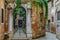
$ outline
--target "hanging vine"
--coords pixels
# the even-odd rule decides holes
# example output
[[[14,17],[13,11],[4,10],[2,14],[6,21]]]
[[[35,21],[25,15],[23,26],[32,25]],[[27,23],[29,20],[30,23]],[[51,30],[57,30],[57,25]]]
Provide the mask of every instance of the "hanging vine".
[[[34,0],[34,2],[42,8],[42,12],[45,9],[43,7],[45,3],[45,8],[46,8],[46,15],[45,15],[45,19],[47,20],[48,17],[48,2],[46,0]],[[37,10],[38,10],[38,9]],[[38,12],[38,11],[37,12]]]
[[[46,10],[46,14],[45,17],[47,21],[48,18],[48,2],[45,0],[43,0],[45,4]]]
[[[48,4],[46,0],[33,0],[36,4],[37,5],[38,5],[42,8],[42,12],[44,10],[43,6],[45,5],[42,4],[45,4],[46,10],[45,20],[46,19],[48,18]],[[19,8],[21,5],[21,0],[16,0],[16,5],[17,5],[14,10],[13,14],[14,18],[14,25],[15,23],[16,15],[17,15]],[[31,2],[31,10],[32,8],[32,0],[29,2]],[[38,13],[38,9],[35,10],[37,10],[36,13]]]

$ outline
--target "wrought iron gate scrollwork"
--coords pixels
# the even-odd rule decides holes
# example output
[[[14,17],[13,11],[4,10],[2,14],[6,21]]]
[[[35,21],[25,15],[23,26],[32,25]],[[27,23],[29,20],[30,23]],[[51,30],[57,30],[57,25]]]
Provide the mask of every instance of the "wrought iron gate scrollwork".
[[[23,17],[22,22],[22,28],[24,29],[22,29],[25,33],[26,23],[26,12],[25,8],[21,6],[20,8],[19,6],[17,13],[12,15],[14,16],[14,29],[19,26],[16,25],[17,20],[16,22],[17,19],[18,21],[17,16],[18,15],[21,17],[19,18]],[[16,10],[13,11],[16,12]],[[21,24],[20,23],[20,25],[21,25]]]

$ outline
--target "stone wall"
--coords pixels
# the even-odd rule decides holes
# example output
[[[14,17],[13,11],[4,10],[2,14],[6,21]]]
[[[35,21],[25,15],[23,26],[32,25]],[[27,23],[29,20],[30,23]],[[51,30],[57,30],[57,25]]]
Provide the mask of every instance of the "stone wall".
[[[56,35],[60,40],[60,20],[57,20],[57,15],[60,10],[60,0],[56,3],[56,11],[55,18],[56,30]]]
[[[35,6],[37,5],[33,3],[32,8],[32,37],[35,38],[45,35],[46,29],[45,31],[46,21],[44,17],[45,17],[45,8],[44,11],[41,11],[41,8],[38,4],[38,7]],[[37,11],[38,9],[38,13]],[[40,14],[41,13],[43,14]]]

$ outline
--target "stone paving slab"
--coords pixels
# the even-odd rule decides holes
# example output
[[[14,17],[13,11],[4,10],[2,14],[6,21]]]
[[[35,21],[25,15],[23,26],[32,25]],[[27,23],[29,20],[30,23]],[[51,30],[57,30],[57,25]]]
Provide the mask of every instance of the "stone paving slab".
[[[19,31],[19,28],[15,34],[14,33],[14,38],[16,38],[17,36],[17,38],[21,37],[25,37],[26,39],[26,35],[23,31],[21,27]]]
[[[46,32],[46,36],[44,37],[42,37],[35,40],[59,40],[56,38],[56,34],[51,34],[53,33]]]
[[[41,37],[36,39],[29,39],[32,40],[59,40],[56,38],[56,34],[51,33],[47,32],[46,31],[46,36],[45,37]],[[18,35],[18,34],[17,33],[17,35]],[[20,40],[20,37],[19,38]],[[22,37],[22,39],[23,39],[23,38]]]

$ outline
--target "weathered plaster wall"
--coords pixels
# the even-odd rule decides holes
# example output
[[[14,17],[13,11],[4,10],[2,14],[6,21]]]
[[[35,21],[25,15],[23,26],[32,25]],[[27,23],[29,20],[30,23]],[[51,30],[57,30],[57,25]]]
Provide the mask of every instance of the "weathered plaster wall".
[[[4,23],[2,23],[2,16],[1,18],[2,14],[2,10],[1,9],[4,9],[4,1],[2,0],[0,0],[0,36],[0,40],[2,40],[4,35],[3,36],[4,32]]]
[[[32,22],[31,20],[32,24],[31,23],[32,31],[32,37],[35,38],[42,36],[44,36],[46,31],[45,29],[46,27],[45,28],[46,24],[46,21],[44,17],[45,16],[44,12],[45,14],[45,8],[44,6],[44,11],[42,11],[40,6],[36,7],[36,4],[32,3],[33,7],[32,5],[32,14],[31,15],[32,19],[31,17]],[[41,14],[40,15],[40,13],[41,13]],[[42,21],[41,22],[41,20],[42,20]]]
[[[0,24],[1,22],[1,12],[2,14],[1,9],[3,8],[4,10],[4,1],[2,0],[0,0]]]

